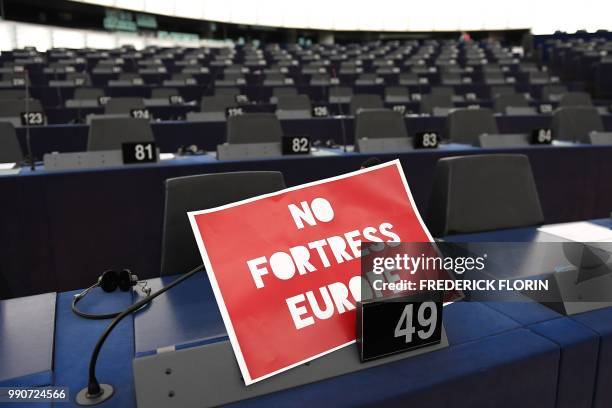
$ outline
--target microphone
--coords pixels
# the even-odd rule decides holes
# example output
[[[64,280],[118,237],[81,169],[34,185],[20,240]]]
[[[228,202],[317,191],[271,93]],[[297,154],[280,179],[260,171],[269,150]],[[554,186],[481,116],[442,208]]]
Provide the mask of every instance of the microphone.
[[[347,138],[345,125],[344,120],[344,115],[342,111],[342,107],[340,102],[337,103],[338,110],[340,114],[340,122],[342,135],[343,147],[343,152],[346,153],[347,151]],[[335,67],[332,67],[332,79],[338,79],[338,82],[333,86],[335,86],[337,90],[339,86],[339,79],[336,75],[336,72]]]
[[[25,120],[26,134],[26,145],[29,157],[30,165],[30,170],[35,172],[35,160],[31,144],[30,128],[29,123],[29,91],[28,70],[24,69],[25,96],[25,104],[26,116]]]
[[[102,347],[112,331],[121,321],[125,317],[139,310],[149,303],[155,298],[176,286],[194,275],[202,269],[203,265],[199,265],[177,279],[168,285],[140,300],[118,314],[105,330],[98,340],[94,348],[89,362],[88,379],[88,385],[77,394],[75,401],[78,405],[85,406],[96,405],[105,401],[112,397],[114,390],[110,384],[100,384],[96,377],[96,366],[98,357]]]

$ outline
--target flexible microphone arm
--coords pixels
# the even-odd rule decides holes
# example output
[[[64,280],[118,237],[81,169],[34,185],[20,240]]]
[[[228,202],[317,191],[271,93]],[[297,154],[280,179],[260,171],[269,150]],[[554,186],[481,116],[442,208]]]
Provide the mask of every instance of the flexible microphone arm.
[[[337,103],[339,114],[340,112],[340,120],[342,136],[343,146],[343,150],[345,154],[347,151],[347,141],[346,130],[344,120],[344,115],[342,109],[341,103],[339,102]],[[336,76],[336,71],[334,67],[332,67],[332,78],[334,79],[338,79],[337,83],[333,85],[338,89],[339,87],[339,77]]]
[[[30,167],[31,171],[35,171],[35,159],[33,153],[31,142],[29,120],[29,83],[28,79],[29,77],[27,69],[24,69],[25,96],[25,105],[26,115],[25,119],[26,135],[26,144],[28,152],[30,163]]]
[[[173,281],[173,282],[154,293],[142,299],[126,309],[114,318],[114,319],[105,330],[98,340],[93,350],[89,364],[88,379],[88,385],[85,389],[81,390],[77,396],[77,404],[82,405],[92,405],[103,401],[112,396],[112,387],[108,386],[102,387],[96,377],[96,366],[98,357],[102,347],[108,337],[112,331],[121,321],[125,317],[140,309],[155,298],[176,286],[194,275],[202,269],[203,265],[198,266]],[[110,393],[104,396],[105,389],[109,389]],[[79,400],[82,393],[84,394],[83,400]],[[91,400],[97,400],[95,403]]]

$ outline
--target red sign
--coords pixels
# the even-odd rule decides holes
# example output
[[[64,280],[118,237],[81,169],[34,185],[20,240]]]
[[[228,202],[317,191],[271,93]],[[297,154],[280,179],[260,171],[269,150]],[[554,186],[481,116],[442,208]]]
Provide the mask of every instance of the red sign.
[[[433,242],[416,208],[398,160],[377,166],[203,211],[190,212],[189,216],[205,266],[245,383],[251,384],[353,343],[356,338],[355,303],[359,300],[361,280],[360,271],[361,241],[386,242]]]

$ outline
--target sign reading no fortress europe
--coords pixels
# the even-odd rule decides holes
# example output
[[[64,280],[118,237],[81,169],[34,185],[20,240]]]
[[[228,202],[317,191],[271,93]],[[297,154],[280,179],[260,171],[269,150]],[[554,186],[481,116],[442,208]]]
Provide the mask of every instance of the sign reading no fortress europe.
[[[222,316],[245,383],[249,385],[355,342],[356,336],[356,302],[360,300],[361,277],[360,272],[361,242],[433,242],[417,210],[398,160],[392,162],[211,209],[189,213],[191,224]]]

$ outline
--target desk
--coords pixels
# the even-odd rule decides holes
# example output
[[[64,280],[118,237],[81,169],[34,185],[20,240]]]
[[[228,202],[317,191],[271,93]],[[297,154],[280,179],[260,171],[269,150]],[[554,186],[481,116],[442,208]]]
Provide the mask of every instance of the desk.
[[[0,215],[0,259],[4,260],[0,289],[0,299],[50,291],[62,291],[86,286],[105,269],[129,267],[143,278],[158,276],[160,268],[164,192],[163,183],[168,178],[194,174],[256,170],[282,171],[288,187],[356,170],[368,156],[353,153],[315,157],[303,157],[219,162],[209,156],[194,156],[148,165],[140,165],[94,170],[47,172],[39,168],[35,173],[23,168],[19,175],[0,177],[0,196],[9,198],[2,201]],[[612,208],[612,191],[609,187],[609,176],[612,172],[612,147],[583,145],[570,147],[537,147],[496,150],[474,148],[467,146],[449,146],[435,150],[419,150],[398,154],[377,155],[384,161],[399,158],[401,162],[416,203],[422,214],[426,215],[432,183],[434,167],[439,158],[466,154],[489,153],[522,153],[530,158],[546,221],[550,223],[571,221],[607,216]]]
[[[162,152],[176,152],[181,145],[196,145],[203,150],[214,151],[217,145],[226,142],[226,122],[204,122],[162,121],[152,123],[152,129],[156,143]],[[39,161],[45,153],[86,151],[89,126],[76,124],[66,125],[57,124],[30,128],[32,151]],[[342,128],[344,124],[347,145],[354,142],[354,118],[348,117],[344,119],[332,118],[319,118],[288,120],[282,120],[281,125],[285,136],[310,136],[313,141],[318,140],[324,141],[331,140],[340,145],[345,144]],[[530,134],[534,128],[550,128],[552,117],[549,115],[537,115],[533,116],[495,116],[500,133],[521,133]],[[406,128],[409,134],[426,131],[435,131],[442,135],[446,134],[446,117],[412,116],[405,118]],[[17,132],[23,152],[27,151],[26,147],[25,128],[18,128]],[[612,130],[612,115],[602,115],[605,129]],[[182,106],[183,110],[190,109]]]
[[[560,369],[559,398],[569,398],[567,407],[588,406],[599,408],[612,406],[612,390],[609,385],[612,381],[612,307],[601,309],[575,315],[569,318],[564,317],[540,304],[531,301],[523,302],[500,302],[495,301],[484,303],[489,307],[528,327],[533,331],[548,338],[563,347],[574,337],[574,345],[561,358],[561,365],[572,366],[572,370]],[[447,236],[447,240],[458,242],[520,242],[546,240],[551,237],[547,234],[540,232],[535,228],[520,228],[482,233]],[[595,345],[577,339],[585,330],[597,335],[599,342]],[[579,404],[577,400],[581,393],[584,398],[594,395],[592,405]],[[575,359],[579,349],[592,349],[587,358]],[[599,225],[612,228],[612,220],[608,219],[592,220]],[[571,384],[582,383],[583,387],[579,389],[573,388]],[[569,327],[560,327],[567,325],[559,319],[572,321]],[[593,384],[583,382],[585,378],[593,378]]]
[[[488,302],[457,302],[445,308],[443,315],[451,347],[446,349],[351,374],[257,398],[236,405],[259,406],[378,406],[404,406],[408,404],[420,407],[532,407],[543,408],[609,407],[612,402],[609,384],[612,367],[612,307],[569,317],[560,316],[538,304],[526,301],[505,303],[504,310]],[[154,301],[150,308],[125,319],[110,336],[101,353],[97,373],[100,380],[114,384],[117,395],[100,407],[135,407],[131,358],[157,352],[162,349],[187,347],[226,338],[205,273],[201,273]],[[91,349],[108,322],[84,320],[72,314],[70,308],[73,292],[56,294],[53,385],[68,386],[72,397],[86,384],[87,365]],[[95,289],[91,296],[81,303],[83,309],[94,312],[109,311],[123,307],[136,298],[128,292],[105,294]],[[521,235],[528,239],[536,234],[534,228],[449,237],[449,239],[480,240],[496,237],[498,241],[512,241]],[[23,309],[6,317],[11,320],[28,320],[36,311]],[[149,286],[156,288],[168,283],[173,277],[149,280]],[[12,332],[2,332],[3,338],[11,338]],[[598,220],[600,224],[612,226],[608,220]]]

